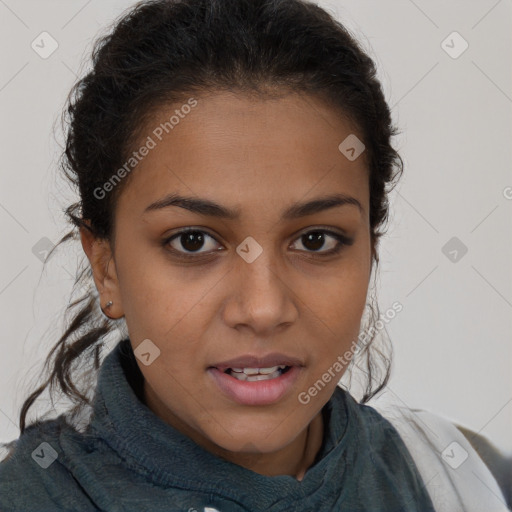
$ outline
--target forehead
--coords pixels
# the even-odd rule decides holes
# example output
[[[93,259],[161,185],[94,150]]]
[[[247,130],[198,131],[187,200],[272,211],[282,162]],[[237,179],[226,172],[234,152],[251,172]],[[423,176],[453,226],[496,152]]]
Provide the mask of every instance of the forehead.
[[[142,213],[144,207],[170,192],[209,197],[228,206],[273,203],[281,206],[288,201],[293,202],[309,194],[316,195],[336,192],[356,196],[368,212],[368,172],[365,152],[351,162],[338,148],[347,137],[362,137],[347,120],[334,110],[312,96],[291,94],[277,98],[266,99],[227,92],[218,93],[191,97],[182,103],[161,106],[149,117],[140,133],[139,140],[134,150],[140,153],[143,146],[151,147],[137,163],[130,176],[130,181],[119,200],[119,209],[126,205]]]

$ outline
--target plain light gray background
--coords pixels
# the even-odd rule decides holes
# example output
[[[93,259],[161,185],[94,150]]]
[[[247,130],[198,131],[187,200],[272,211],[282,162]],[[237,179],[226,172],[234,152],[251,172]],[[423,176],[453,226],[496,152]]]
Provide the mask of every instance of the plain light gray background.
[[[512,0],[449,1],[435,0],[328,0],[319,2],[352,29],[376,63],[394,119],[404,133],[394,140],[405,162],[405,173],[392,198],[391,223],[380,249],[379,305],[382,313],[398,300],[404,308],[386,327],[395,349],[390,392],[408,405],[429,410],[478,431],[504,449],[512,451],[512,157],[512,61],[511,56]],[[126,0],[0,0],[0,23],[2,67],[0,72],[1,150],[0,225],[1,234],[0,303],[2,330],[0,369],[0,441],[18,437],[17,420],[22,401],[32,387],[51,344],[61,335],[64,309],[67,303],[80,247],[67,245],[68,255],[60,251],[47,263],[48,271],[41,276],[42,263],[32,250],[44,237],[55,243],[67,230],[61,210],[74,198],[67,186],[60,181],[56,165],[60,150],[53,137],[53,125],[58,120],[68,91],[87,63],[92,40],[110,21],[133,3]],[[56,51],[44,60],[30,45],[45,30],[59,43]]]

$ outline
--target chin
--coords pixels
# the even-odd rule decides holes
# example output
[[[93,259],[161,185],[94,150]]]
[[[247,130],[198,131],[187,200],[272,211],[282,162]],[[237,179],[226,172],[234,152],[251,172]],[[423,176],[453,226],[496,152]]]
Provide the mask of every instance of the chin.
[[[272,430],[268,433],[262,433],[260,429],[254,430],[254,421],[251,426],[248,425],[247,429],[239,436],[229,436],[224,432],[221,438],[215,438],[209,437],[210,441],[223,450],[235,453],[272,453],[280,450],[284,448],[295,439],[299,432],[293,432],[288,436],[283,438],[277,435]]]

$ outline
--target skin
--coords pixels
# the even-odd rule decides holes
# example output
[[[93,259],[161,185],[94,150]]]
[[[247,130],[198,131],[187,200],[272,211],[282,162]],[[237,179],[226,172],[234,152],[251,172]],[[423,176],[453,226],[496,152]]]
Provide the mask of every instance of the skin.
[[[115,208],[115,246],[82,230],[82,245],[91,264],[102,305],[113,300],[107,315],[113,318],[125,317],[133,349],[149,338],[162,352],[148,367],[137,360],[145,381],[144,395],[147,406],[158,416],[214,454],[264,475],[291,475],[301,480],[321,447],[323,432],[321,411],[347,366],[305,405],[298,401],[299,392],[307,391],[357,339],[367,295],[373,251],[370,234],[368,171],[365,154],[350,162],[337,147],[352,132],[363,139],[343,117],[313,97],[294,94],[264,100],[226,91],[197,96],[198,104],[133,170]],[[305,364],[293,389],[275,404],[261,406],[239,405],[222,394],[207,371],[208,366],[244,354],[264,354],[275,351],[299,357]],[[220,219],[175,206],[144,213],[146,206],[170,193],[206,198],[241,212],[239,219]],[[281,220],[282,211],[293,204],[336,193],[352,196],[362,204],[362,212],[354,205],[338,206],[300,218]],[[354,243],[343,246],[338,255],[322,256],[339,243],[327,233],[323,245],[309,243],[301,235],[321,228],[346,234]],[[203,244],[191,247],[178,236],[164,248],[163,240],[189,226],[206,231]],[[249,235],[263,247],[262,255],[249,264],[234,250]],[[160,123],[168,119],[180,105],[162,106],[142,131],[141,144]],[[195,255],[188,263],[172,251]]]

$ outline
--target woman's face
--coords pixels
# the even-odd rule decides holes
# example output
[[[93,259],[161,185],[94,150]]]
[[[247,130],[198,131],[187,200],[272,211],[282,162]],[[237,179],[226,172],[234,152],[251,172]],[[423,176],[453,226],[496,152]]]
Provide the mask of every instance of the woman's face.
[[[115,248],[105,288],[114,304],[109,314],[117,317],[124,314],[133,348],[145,380],[145,395],[148,405],[160,417],[205,446],[238,453],[251,445],[261,452],[275,452],[289,445],[308,425],[329,399],[348,364],[345,354],[359,334],[371,270],[368,173],[364,151],[357,159],[357,149],[342,153],[338,146],[355,131],[332,110],[309,96],[290,95],[280,99],[260,100],[225,92],[194,98],[198,102],[191,108],[175,105],[163,108],[147,125],[134,152],[144,145],[151,149],[139,151],[140,159],[118,201],[115,214]],[[263,366],[269,367],[289,363],[292,368],[275,379],[251,382],[223,373],[222,362],[245,356],[263,357],[275,353],[282,354]],[[341,195],[354,199],[345,204],[321,201]],[[244,361],[226,366],[250,368],[258,364]],[[321,377],[330,370],[333,376],[327,384]],[[181,231],[192,228],[194,232],[180,236]],[[165,206],[171,195],[177,202]],[[337,233],[346,239],[345,243],[336,240]]]

